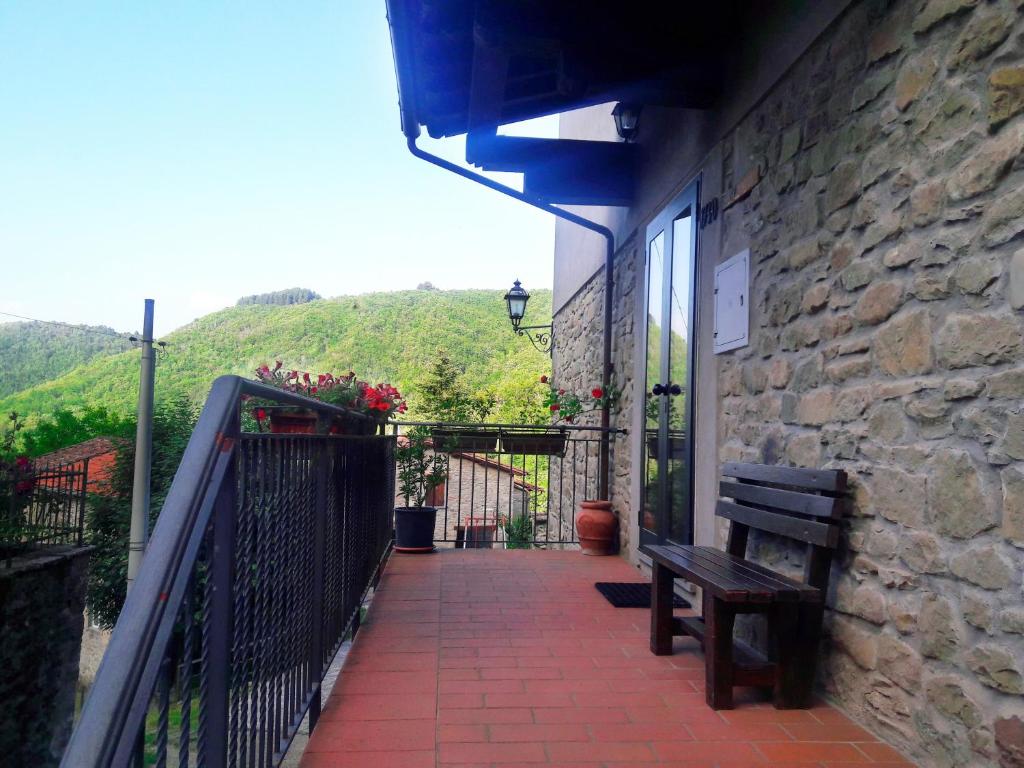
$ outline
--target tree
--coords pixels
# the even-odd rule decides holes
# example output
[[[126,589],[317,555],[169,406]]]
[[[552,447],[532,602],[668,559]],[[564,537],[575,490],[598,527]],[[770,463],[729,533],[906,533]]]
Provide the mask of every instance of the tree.
[[[417,389],[418,396],[417,409],[426,419],[452,423],[483,421],[489,415],[495,404],[495,396],[489,391],[474,394],[465,382],[464,370],[455,364],[446,350],[438,350],[436,359]]]
[[[59,408],[47,416],[42,417],[34,426],[20,430],[19,443],[23,453],[30,457],[36,457],[98,437],[113,437],[130,438],[136,429],[133,420],[112,413],[104,407],[87,407],[77,410]]]
[[[87,600],[91,618],[101,626],[109,628],[116,622],[125,598],[134,460],[134,445],[119,452],[111,480],[110,494],[90,494],[87,507],[86,541],[95,548],[91,556]],[[154,411],[151,489],[150,530],[153,529],[198,418],[198,410],[188,397],[181,396],[161,402]]]
[[[429,281],[419,283],[416,287],[416,290],[429,291],[435,291],[439,290],[433,283]]]

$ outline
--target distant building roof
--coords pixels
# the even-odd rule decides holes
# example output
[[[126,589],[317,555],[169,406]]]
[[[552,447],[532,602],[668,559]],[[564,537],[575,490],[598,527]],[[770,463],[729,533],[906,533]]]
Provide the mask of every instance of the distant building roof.
[[[130,443],[125,439],[108,437],[96,437],[78,444],[54,451],[38,457],[33,460],[37,467],[54,467],[64,465],[82,466],[88,460],[87,492],[105,495],[111,493],[111,482],[119,451]]]

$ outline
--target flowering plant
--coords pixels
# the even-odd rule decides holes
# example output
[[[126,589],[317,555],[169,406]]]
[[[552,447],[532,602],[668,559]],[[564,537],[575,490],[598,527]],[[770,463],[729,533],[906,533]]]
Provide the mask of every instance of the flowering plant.
[[[405,413],[408,407],[398,389],[386,383],[380,383],[375,386],[358,379],[353,371],[340,376],[327,373],[314,375],[296,370],[285,370],[281,361],[276,361],[274,367],[264,364],[256,370],[257,379],[265,384],[287,391],[317,399],[323,402],[368,415],[382,422],[397,413]],[[257,411],[256,417],[259,422],[266,417]]]
[[[544,398],[544,406],[547,407],[555,421],[564,421],[571,423],[582,413],[610,407],[616,403],[620,395],[619,390],[612,385],[606,388],[597,385],[591,389],[588,395],[581,396],[557,387],[550,381],[548,376],[544,375],[540,377],[540,384],[547,386],[548,390]]]
[[[23,427],[17,413],[12,412],[8,417],[9,425],[0,439],[0,551],[5,551],[18,546],[22,539],[25,523],[24,511],[30,501],[35,484],[34,467],[32,461],[27,457],[16,452],[14,446],[17,432]]]

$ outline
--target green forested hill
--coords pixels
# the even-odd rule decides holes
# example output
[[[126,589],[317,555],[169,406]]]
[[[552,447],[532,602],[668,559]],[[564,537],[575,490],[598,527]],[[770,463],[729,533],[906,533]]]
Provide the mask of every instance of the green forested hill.
[[[344,373],[352,369],[362,378],[375,382],[387,380],[408,394],[415,415],[415,388],[442,347],[465,372],[465,381],[475,388],[494,388],[499,400],[499,416],[513,418],[535,398],[537,377],[550,369],[550,360],[512,332],[500,290],[429,291],[425,290],[369,294],[323,300],[290,306],[253,305],[232,307],[203,317],[165,337],[168,347],[158,359],[156,378],[157,400],[184,393],[202,402],[214,378],[227,372],[251,377],[258,364],[282,360],[286,366],[314,372]],[[131,351],[90,360],[65,374],[0,399],[0,413],[15,411],[28,416],[47,412],[58,406],[104,405],[119,414],[133,414],[137,395],[139,353]],[[535,291],[529,307],[529,320],[532,325],[549,321],[551,305],[551,291]]]
[[[123,351],[130,346],[126,339],[117,335],[113,329],[101,326],[64,326],[41,322],[0,323],[0,399],[40,382],[52,379],[96,358]]]

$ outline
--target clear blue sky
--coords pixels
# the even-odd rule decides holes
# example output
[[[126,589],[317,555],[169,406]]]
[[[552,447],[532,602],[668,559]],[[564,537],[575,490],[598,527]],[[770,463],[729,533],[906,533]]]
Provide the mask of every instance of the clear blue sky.
[[[399,128],[396,88],[383,0],[343,0],[298,2],[51,3],[17,0],[0,5],[0,310],[46,319],[106,324],[123,331],[140,327],[143,298],[155,298],[158,335],[248,294],[295,286],[309,287],[326,296],[410,288],[427,279],[442,288],[479,287],[506,288],[518,276],[528,288],[551,286],[554,225],[550,217],[411,157]],[[461,139],[434,148],[453,160],[463,158]],[[552,119],[534,127],[535,135],[552,135]]]

